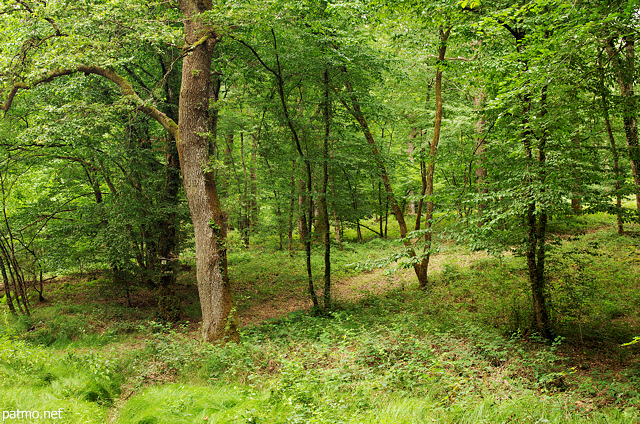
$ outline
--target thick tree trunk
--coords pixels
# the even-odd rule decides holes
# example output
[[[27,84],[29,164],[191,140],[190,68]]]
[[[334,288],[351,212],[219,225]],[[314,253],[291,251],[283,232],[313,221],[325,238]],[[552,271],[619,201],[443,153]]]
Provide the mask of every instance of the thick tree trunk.
[[[186,41],[195,48],[183,60],[182,83],[180,97],[178,150],[184,186],[194,228],[195,239],[198,288],[203,317],[202,334],[205,341],[228,340],[239,340],[237,329],[238,322],[236,309],[230,286],[227,270],[226,250],[224,246],[226,234],[226,225],[212,172],[206,168],[209,163],[209,141],[206,135],[209,128],[209,100],[211,89],[211,62],[213,51],[217,41],[211,28],[204,26],[198,18],[199,14],[211,9],[211,0],[198,1],[192,0],[180,0],[180,6],[183,13]]]

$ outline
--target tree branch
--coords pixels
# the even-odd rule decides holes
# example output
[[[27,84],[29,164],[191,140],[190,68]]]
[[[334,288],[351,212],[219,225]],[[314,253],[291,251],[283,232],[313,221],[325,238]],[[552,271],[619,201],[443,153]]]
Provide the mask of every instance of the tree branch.
[[[179,140],[179,129],[177,123],[159,110],[146,104],[137,94],[131,84],[128,80],[112,70],[96,66],[91,66],[79,65],[75,68],[51,71],[44,76],[29,84],[22,82],[15,83],[10,91],[6,101],[0,109],[6,113],[11,107],[13,101],[19,90],[29,90],[39,85],[53,81],[56,78],[69,75],[76,73],[83,73],[87,76],[93,74],[101,76],[109,80],[113,83],[120,87],[123,96],[128,97],[136,104],[137,108],[158,122],[172,135],[174,139]]]
[[[275,76],[278,77],[278,73],[273,69],[266,64],[260,56],[255,49],[245,42],[244,41],[232,36],[233,35],[229,35],[230,38],[238,42],[248,48],[253,54],[265,69],[267,70]]]

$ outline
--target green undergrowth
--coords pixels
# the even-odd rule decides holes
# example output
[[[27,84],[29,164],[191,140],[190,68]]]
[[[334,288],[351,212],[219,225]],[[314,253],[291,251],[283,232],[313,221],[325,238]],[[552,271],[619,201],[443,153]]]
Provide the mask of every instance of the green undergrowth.
[[[175,382],[168,385],[146,387],[126,401],[118,413],[118,422],[129,423],[154,422],[158,423],[210,421],[224,423],[336,423],[503,422],[628,422],[638,419],[638,396],[620,399],[616,405],[598,404],[600,398],[584,396],[570,377],[576,372],[561,352],[563,339],[547,344],[533,337],[506,336],[498,331],[460,319],[451,321],[438,314],[435,295],[411,290],[396,290],[383,297],[371,297],[358,304],[345,304],[330,317],[318,317],[302,312],[243,329],[243,344],[222,346],[185,345],[178,337],[174,342],[184,350],[191,349],[190,358],[184,358]],[[167,348],[163,354],[175,355],[179,350]]]
[[[548,252],[550,314],[557,334],[553,341],[544,341],[530,330],[530,301],[524,259],[507,253],[500,257],[475,255],[453,245],[442,251],[439,270],[432,272],[429,291],[419,291],[411,281],[380,296],[369,295],[356,301],[339,301],[329,315],[319,316],[302,310],[241,329],[242,344],[202,345],[192,323],[164,324],[136,309],[129,313],[118,304],[88,302],[81,285],[62,286],[58,297],[35,308],[31,317],[12,318],[4,311],[0,325],[0,410],[64,410],[59,422],[168,423],[516,423],[627,423],[640,421],[640,344],[622,346],[640,334],[639,256],[640,240],[630,225],[628,234],[619,237],[610,225],[593,232],[574,223],[575,229],[559,235]],[[251,288],[256,299],[285,296],[298,277],[286,280],[288,253],[259,256],[252,249],[235,251],[235,280],[240,287]],[[376,240],[335,251],[338,275],[355,272],[345,264],[376,257],[394,248],[394,243]],[[95,279],[84,282],[91,288],[101,285]],[[270,273],[279,275],[271,280],[263,278]]]

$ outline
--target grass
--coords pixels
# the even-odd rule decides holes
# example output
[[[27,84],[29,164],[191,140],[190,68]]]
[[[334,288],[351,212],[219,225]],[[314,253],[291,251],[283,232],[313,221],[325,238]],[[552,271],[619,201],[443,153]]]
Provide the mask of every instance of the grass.
[[[0,324],[0,411],[64,409],[63,419],[55,422],[172,423],[214,422],[219,423],[485,423],[508,422],[555,423],[627,423],[640,421],[640,345],[620,346],[640,334],[640,272],[638,226],[628,226],[629,233],[618,237],[609,217],[589,216],[573,222],[551,221],[557,242],[548,253],[551,311],[558,338],[547,344],[529,330],[530,300],[523,257],[472,255],[456,245],[447,245],[434,261],[429,292],[418,291],[409,272],[393,277],[407,281],[383,294],[340,300],[331,316],[319,317],[301,310],[242,328],[242,343],[223,346],[201,344],[193,321],[170,325],[158,322],[144,292],[134,295],[134,309],[113,300],[100,275],[61,282],[48,288],[48,302],[35,308],[31,317],[12,318],[4,310]],[[240,311],[247,311],[271,300],[288,301],[304,298],[305,271],[300,253],[291,258],[287,252],[263,252],[258,246],[230,251],[230,271],[237,288]],[[366,244],[348,243],[334,251],[334,269],[339,278],[353,278],[358,268],[347,264],[377,259],[398,249],[398,243],[370,239]],[[192,302],[194,291],[186,285],[181,295]],[[320,270],[321,251],[313,253],[314,268]]]

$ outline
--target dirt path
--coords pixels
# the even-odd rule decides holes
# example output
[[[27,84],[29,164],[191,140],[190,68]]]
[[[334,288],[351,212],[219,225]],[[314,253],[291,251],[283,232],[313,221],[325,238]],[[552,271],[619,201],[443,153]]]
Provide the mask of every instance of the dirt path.
[[[412,286],[416,284],[416,280],[413,269],[400,269],[389,275],[384,275],[384,269],[376,269],[333,282],[333,296],[335,300],[352,301],[360,299],[371,294],[378,295],[394,289]],[[301,295],[281,296],[264,303],[253,306],[241,313],[241,326],[257,324],[265,320],[275,318],[299,310],[311,309],[312,304],[306,293]],[[430,277],[441,271],[443,264],[455,262],[462,265],[482,257],[486,257],[485,253],[464,254],[444,252],[434,256],[430,259],[429,272]]]

